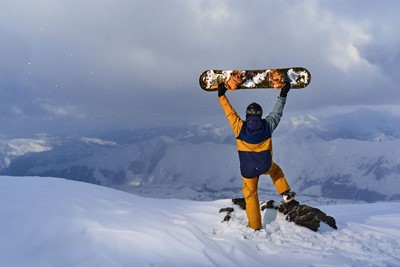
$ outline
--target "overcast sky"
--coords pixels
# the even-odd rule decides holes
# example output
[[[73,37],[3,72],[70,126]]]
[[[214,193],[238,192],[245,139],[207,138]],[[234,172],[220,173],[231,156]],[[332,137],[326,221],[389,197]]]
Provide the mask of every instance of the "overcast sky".
[[[217,1],[197,0],[34,0],[0,0],[0,134],[21,134],[41,132],[74,133],[126,128],[147,127],[219,119],[225,122],[216,94],[202,91],[198,85],[198,77],[205,69],[259,69],[275,67],[304,66],[312,72],[312,82],[305,90],[290,91],[285,111],[303,113],[322,108],[338,109],[361,106],[398,108],[400,93],[398,82],[400,71],[400,1],[394,0],[369,1],[359,0],[292,1],[276,0]],[[267,111],[273,104],[279,92],[272,90],[228,92],[228,97],[242,116],[248,103],[258,101]]]

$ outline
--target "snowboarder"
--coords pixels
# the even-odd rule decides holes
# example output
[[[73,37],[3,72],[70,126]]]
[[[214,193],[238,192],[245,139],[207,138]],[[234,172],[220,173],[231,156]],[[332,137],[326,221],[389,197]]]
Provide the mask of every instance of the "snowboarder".
[[[218,87],[218,99],[236,138],[238,153],[239,153],[240,167],[243,183],[242,190],[246,203],[246,212],[248,220],[248,226],[253,229],[258,230],[262,228],[262,224],[258,194],[258,186],[259,176],[263,174],[270,175],[278,193],[283,197],[283,201],[287,203],[294,199],[295,193],[291,190],[282,170],[272,159],[272,144],[271,135],[278,125],[282,115],[287,95],[291,87],[290,82],[283,82],[278,89],[281,89],[278,99],[271,113],[264,119],[262,119],[262,107],[256,103],[251,103],[246,110],[246,120],[242,120],[231,105],[226,95],[227,87],[222,82]]]

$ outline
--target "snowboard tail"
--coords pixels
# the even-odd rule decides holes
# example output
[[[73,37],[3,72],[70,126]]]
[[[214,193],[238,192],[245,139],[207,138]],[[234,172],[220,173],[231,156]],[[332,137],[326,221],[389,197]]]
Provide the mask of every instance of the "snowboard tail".
[[[311,82],[311,74],[307,69],[300,67],[294,67],[292,68],[271,69],[257,70],[206,70],[200,75],[199,82],[201,88],[206,91],[217,91],[219,84],[224,83],[228,90],[251,89],[262,89],[260,88],[269,89],[269,88],[280,89],[286,81],[290,81],[292,88],[297,89],[305,88]]]

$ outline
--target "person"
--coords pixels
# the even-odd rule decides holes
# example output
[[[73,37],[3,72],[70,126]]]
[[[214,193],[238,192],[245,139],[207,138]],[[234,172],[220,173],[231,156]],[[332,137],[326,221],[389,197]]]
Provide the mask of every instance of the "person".
[[[272,134],[277,127],[280,121],[286,101],[286,98],[291,86],[289,82],[284,82],[280,89],[280,94],[276,103],[273,109],[264,120],[262,118],[263,108],[256,102],[249,104],[246,110],[246,119],[242,120],[230,103],[226,95],[227,88],[224,83],[219,84],[218,89],[218,99],[221,106],[233,131],[236,140],[239,157],[241,174],[243,183],[242,190],[246,203],[246,212],[248,220],[248,226],[254,230],[258,230],[262,228],[262,224],[258,194],[258,183],[260,175],[264,174],[269,175],[277,191],[282,196],[283,201],[287,203],[294,199],[296,194],[291,190],[289,185],[280,166],[272,160]]]

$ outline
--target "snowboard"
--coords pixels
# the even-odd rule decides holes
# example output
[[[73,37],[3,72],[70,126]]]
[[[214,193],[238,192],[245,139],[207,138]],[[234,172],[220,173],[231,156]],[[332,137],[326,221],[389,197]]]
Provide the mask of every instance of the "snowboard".
[[[201,88],[206,91],[217,91],[219,83],[224,83],[228,90],[251,89],[259,89],[263,88],[266,89],[270,88],[281,89],[286,80],[291,83],[292,89],[298,89],[305,88],[311,82],[311,74],[307,69],[300,67],[294,67],[292,68],[267,69],[261,70],[206,70],[200,75],[199,82]]]

